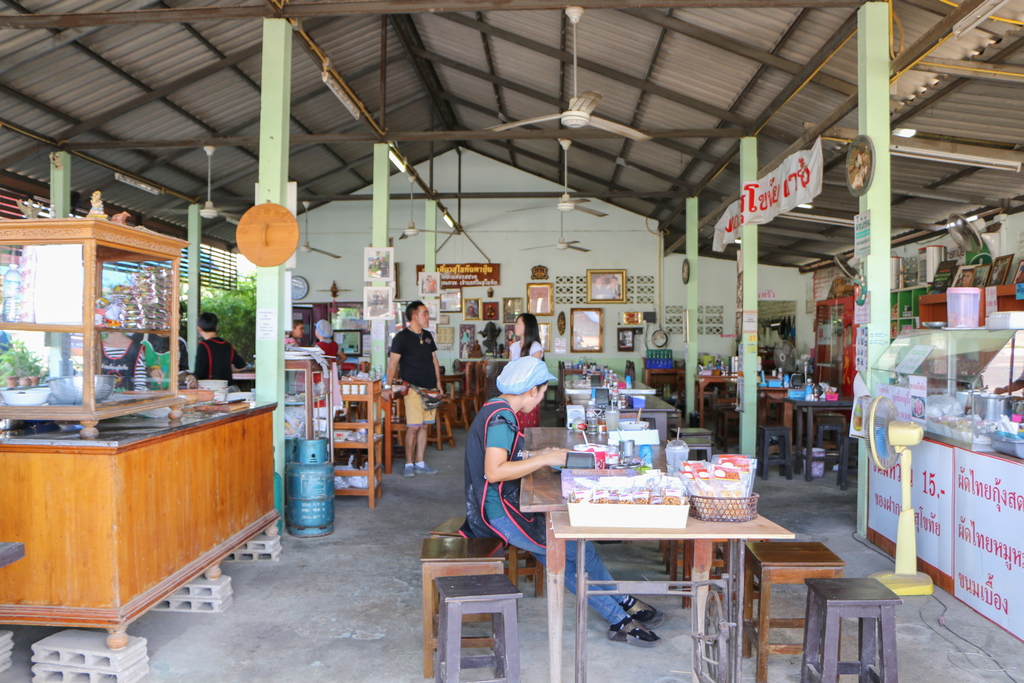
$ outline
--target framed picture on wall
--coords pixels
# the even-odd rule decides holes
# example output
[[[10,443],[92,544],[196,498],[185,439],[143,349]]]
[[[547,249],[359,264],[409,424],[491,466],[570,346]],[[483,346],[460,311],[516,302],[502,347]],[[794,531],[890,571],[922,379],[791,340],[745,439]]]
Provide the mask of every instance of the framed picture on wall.
[[[591,353],[599,353],[603,351],[603,309],[597,308],[571,308],[570,313],[570,352]]]
[[[364,318],[370,320],[389,320],[393,319],[393,291],[391,287],[364,287]]]
[[[543,349],[546,353],[550,351],[550,323],[538,323],[541,344]]]
[[[438,324],[438,320],[440,316],[439,312],[440,302],[436,299],[428,299],[423,302],[427,309],[429,316],[429,320],[427,328],[431,333],[435,333]]]
[[[438,325],[450,325],[450,316],[446,314],[440,314],[438,317]]]
[[[1005,284],[1012,264],[1013,255],[1011,254],[995,258],[992,263],[992,267],[987,286],[999,286]]]
[[[516,341],[516,337],[514,329],[516,325],[512,324],[504,324],[504,343],[506,350]]]
[[[626,303],[626,270],[592,270],[588,269],[586,277],[588,302],[615,303]]]
[[[529,313],[539,316],[548,316],[553,315],[553,283],[527,283],[527,309]]]
[[[500,319],[500,304],[496,301],[491,301],[489,302],[483,302],[482,307],[482,319],[486,321],[496,321]]]
[[[522,298],[503,298],[502,305],[502,317],[503,323],[510,323],[514,324],[519,315],[522,313]]]
[[[642,325],[642,313],[638,311],[634,311],[632,312],[623,312],[623,325]]]
[[[1024,282],[1024,258],[1019,263],[1015,274],[1012,281],[1012,284],[1016,284]]]
[[[619,327],[617,330],[617,350],[620,352],[634,352],[634,337],[637,330],[636,328],[628,327]]]
[[[461,296],[462,290],[458,288],[452,289],[441,289],[441,312],[462,312],[462,303]]]
[[[976,265],[974,269],[972,287],[985,287],[988,280],[992,267],[991,263],[982,264]]]
[[[474,299],[465,299],[463,302],[463,316],[465,320],[481,320],[481,300],[477,298]]]
[[[381,248],[371,247],[365,247],[364,252],[363,266],[364,274],[364,280],[374,282],[390,282],[395,279],[394,264],[394,249],[390,247]]]
[[[476,329],[475,324],[470,323],[459,325],[459,356],[462,358],[469,358],[470,348],[475,339]]]
[[[964,265],[958,270],[953,287],[969,287],[973,286],[975,266],[970,266]]]
[[[441,289],[441,276],[439,272],[419,272],[419,297],[437,297]]]
[[[363,334],[361,330],[339,330],[334,332],[334,339],[338,344],[340,349],[348,358],[358,357],[362,355],[362,346]]]

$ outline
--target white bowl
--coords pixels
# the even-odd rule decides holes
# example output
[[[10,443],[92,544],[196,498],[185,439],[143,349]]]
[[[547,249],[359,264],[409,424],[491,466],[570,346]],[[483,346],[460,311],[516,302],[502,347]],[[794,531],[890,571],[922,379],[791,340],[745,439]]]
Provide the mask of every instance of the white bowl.
[[[647,429],[650,424],[646,421],[620,420],[618,426],[619,430],[626,431],[635,431]]]
[[[50,390],[48,386],[42,387],[28,387],[7,389],[0,391],[4,405],[15,406],[38,406],[47,402],[50,397]]]
[[[212,390],[216,391],[217,390],[226,389],[228,385],[228,380],[198,380],[198,386],[203,389]]]
[[[225,400],[230,401],[241,400],[245,400],[249,401],[253,400],[253,392],[229,392],[226,396]]]

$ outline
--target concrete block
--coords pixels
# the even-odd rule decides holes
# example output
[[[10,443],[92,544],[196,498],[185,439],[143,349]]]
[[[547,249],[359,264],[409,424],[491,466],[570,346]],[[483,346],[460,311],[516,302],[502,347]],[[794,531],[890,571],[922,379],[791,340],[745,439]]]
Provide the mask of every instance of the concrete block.
[[[279,561],[281,553],[280,549],[270,552],[253,551],[242,548],[240,548],[226,556],[222,562],[248,562],[271,561]]]
[[[0,656],[0,672],[4,671],[11,667],[12,663],[9,651],[8,654],[4,656]]]
[[[142,679],[149,673],[148,656],[123,670],[100,670],[52,664],[34,664],[32,668],[33,677],[31,683],[136,683]]]
[[[13,641],[9,641],[0,645],[0,660],[10,656],[13,649]]]
[[[230,576],[222,574],[219,578],[212,580],[200,576],[177,590],[171,597],[178,598],[204,598],[222,600],[233,593]]]
[[[233,597],[229,594],[226,598],[222,599],[171,596],[153,606],[151,610],[155,612],[179,612],[202,613],[221,613],[232,603]]]
[[[108,649],[106,642],[106,632],[101,630],[87,630],[69,629],[52,635],[32,645],[33,655],[31,661],[35,663],[94,670],[124,671],[147,657],[147,642],[145,638],[129,636],[127,647],[115,651]]]
[[[255,537],[235,551],[236,552],[243,549],[247,551],[255,551],[269,553],[281,550],[281,536],[270,536],[263,534]]]
[[[13,632],[10,631],[0,630],[0,647],[6,643],[13,642]]]

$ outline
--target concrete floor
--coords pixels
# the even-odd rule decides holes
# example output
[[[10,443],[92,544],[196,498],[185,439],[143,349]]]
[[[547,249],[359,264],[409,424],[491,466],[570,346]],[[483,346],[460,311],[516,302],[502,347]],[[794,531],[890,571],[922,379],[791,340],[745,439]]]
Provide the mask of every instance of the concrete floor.
[[[232,580],[235,601],[224,614],[149,613],[131,625],[128,634],[147,638],[151,671],[145,682],[257,683],[262,682],[422,682],[421,594],[418,556],[421,540],[430,528],[449,517],[463,514],[463,432],[458,433],[458,447],[440,452],[429,446],[427,460],[441,473],[408,479],[396,474],[385,477],[384,497],[372,511],[357,497],[336,500],[336,532],[326,538],[301,540],[285,535],[283,556],[278,563],[229,563],[222,566]],[[1024,681],[1024,646],[1016,639],[940,590],[931,598],[907,598],[898,612],[899,677],[903,683],[951,681]],[[847,562],[847,576],[860,577],[893,567],[889,558],[855,538],[855,479],[847,493],[837,490],[834,472],[815,482],[787,481],[774,473],[767,482],[758,481],[761,513],[797,533],[798,540],[821,540]],[[655,649],[643,650],[605,640],[605,623],[592,611],[588,621],[590,682],[670,683],[690,681],[689,615],[674,598],[651,598],[669,617],[657,631],[664,641]],[[547,682],[546,604],[526,585],[519,616],[523,682]],[[665,579],[656,543],[600,545],[600,552],[615,577]],[[31,644],[61,629],[0,626],[14,631],[13,667],[0,675],[0,683],[30,681]],[[769,664],[769,682],[799,681],[799,656],[773,655]],[[796,586],[776,590],[776,614],[803,615],[803,596]],[[573,599],[566,598],[564,680],[572,680],[571,645],[575,624]],[[845,628],[844,652],[854,653],[855,628]],[[753,660],[745,660],[744,681],[754,680]]]

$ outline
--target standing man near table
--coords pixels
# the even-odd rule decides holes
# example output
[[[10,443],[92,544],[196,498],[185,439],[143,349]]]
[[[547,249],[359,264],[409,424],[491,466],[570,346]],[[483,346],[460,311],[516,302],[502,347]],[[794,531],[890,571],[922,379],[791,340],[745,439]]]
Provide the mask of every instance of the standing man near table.
[[[407,477],[413,477],[417,474],[434,474],[438,472],[424,462],[429,426],[435,422],[436,408],[440,401],[441,373],[436,354],[437,347],[431,334],[426,328],[429,323],[429,311],[422,302],[417,300],[407,305],[405,313],[406,327],[395,335],[391,346],[385,380],[385,388],[382,393],[384,399],[390,401],[393,396],[391,386],[397,370],[403,382],[409,385],[409,391],[404,395],[407,429],[405,448],[407,461],[403,473]]]

